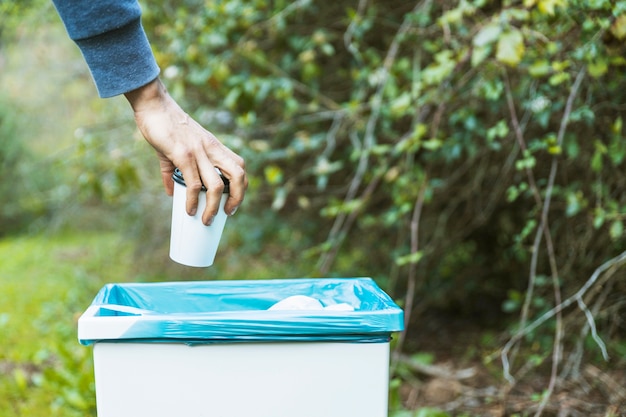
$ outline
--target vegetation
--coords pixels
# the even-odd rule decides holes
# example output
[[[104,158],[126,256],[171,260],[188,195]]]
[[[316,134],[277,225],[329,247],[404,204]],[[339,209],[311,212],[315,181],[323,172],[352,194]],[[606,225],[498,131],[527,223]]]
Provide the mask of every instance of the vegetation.
[[[291,276],[372,276],[405,307],[408,330],[395,341],[391,403],[395,416],[461,415],[472,408],[455,397],[426,409],[427,389],[436,380],[466,381],[458,372],[444,372],[426,352],[455,357],[455,367],[475,364],[498,389],[481,394],[480,416],[496,403],[504,415],[558,414],[562,393],[581,391],[585,381],[602,376],[604,390],[594,409],[574,404],[572,409],[585,415],[618,415],[626,401],[626,394],[606,382],[624,375],[608,371],[624,369],[626,298],[623,265],[626,261],[624,175],[626,147],[622,117],[626,94],[626,1],[592,0],[335,1],[235,0],[144,1],[144,20],[169,89],[201,121],[246,159],[251,181],[246,204],[229,223],[224,263],[209,272],[212,278]],[[63,230],[70,224],[117,230],[133,250],[133,268],[117,272],[131,279],[198,279],[208,274],[173,266],[166,260],[168,201],[161,198],[158,181],[147,184],[145,178],[158,177],[144,142],[127,140],[134,134],[131,120],[114,106],[92,104],[99,119],[84,115],[53,190],[35,204],[30,202],[32,187],[0,189],[16,206],[2,203],[0,233],[17,233],[35,217],[41,227]],[[2,173],[27,172],[41,153],[12,144],[0,150]],[[468,323],[476,334],[470,344],[443,349],[442,329],[458,329]],[[0,105],[0,131],[19,138],[22,132],[9,105]],[[8,9],[8,16],[21,17],[22,9]],[[423,333],[440,343],[429,344]],[[91,398],[87,388],[80,398]]]
[[[582,359],[599,353],[610,356],[604,340],[617,338],[624,309],[624,283],[614,277],[624,261],[624,205],[621,170],[626,153],[621,110],[623,104],[626,26],[626,1],[374,1],[320,3],[311,1],[230,1],[148,4],[147,23],[154,31],[159,56],[174,91],[190,100],[193,108],[221,111],[230,131],[245,141],[241,149],[254,172],[263,172],[263,181],[252,185],[261,204],[266,200],[290,222],[317,224],[316,245],[307,252],[321,276],[358,268],[375,275],[405,304],[409,325],[427,311],[440,310],[483,318],[518,313],[520,318],[502,352],[505,379],[515,385],[517,373],[550,362],[552,378],[538,410],[544,409],[558,380],[580,374]],[[531,363],[515,354],[528,338],[541,345],[539,356]],[[157,19],[163,7],[176,19],[174,26]],[[348,266],[337,260],[347,254]],[[583,342],[592,337],[595,347]]]

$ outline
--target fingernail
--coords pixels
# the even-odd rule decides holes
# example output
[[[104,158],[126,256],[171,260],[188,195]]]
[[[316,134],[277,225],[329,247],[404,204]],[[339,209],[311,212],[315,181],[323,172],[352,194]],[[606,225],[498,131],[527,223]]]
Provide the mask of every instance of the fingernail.
[[[229,216],[232,216],[237,212],[238,208],[238,207],[235,207],[229,214]]]
[[[210,217],[208,223],[207,221],[206,226],[210,226],[213,222],[215,218],[215,215],[214,215]]]
[[[189,213],[190,216],[195,216],[197,212],[197,208],[192,208],[190,212]]]

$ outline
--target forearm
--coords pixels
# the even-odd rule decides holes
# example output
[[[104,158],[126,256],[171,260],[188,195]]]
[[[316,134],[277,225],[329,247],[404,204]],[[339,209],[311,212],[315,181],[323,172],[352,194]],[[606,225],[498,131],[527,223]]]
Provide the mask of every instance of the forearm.
[[[69,35],[79,47],[88,65],[99,93],[100,97],[110,97],[131,91],[147,84],[158,76],[159,70],[140,21],[141,11],[136,0],[100,0],[96,1],[74,0],[53,0],[58,12],[61,17]]]

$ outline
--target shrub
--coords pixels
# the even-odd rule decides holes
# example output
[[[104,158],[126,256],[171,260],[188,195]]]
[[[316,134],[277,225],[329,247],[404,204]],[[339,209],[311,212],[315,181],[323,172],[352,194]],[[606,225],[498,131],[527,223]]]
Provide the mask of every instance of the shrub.
[[[409,314],[435,308],[498,317],[502,301],[507,312],[521,311],[523,323],[553,307],[578,289],[598,266],[624,250],[624,217],[623,171],[626,152],[621,115],[625,92],[626,2],[605,0],[447,1],[382,1],[338,2],[243,0],[187,2],[147,2],[145,18],[172,93],[184,98],[202,121],[239,139],[228,143],[246,158],[253,178],[254,210],[269,206],[296,227],[315,223],[309,234],[318,244],[306,253],[317,258],[317,274],[364,273],[375,276],[405,301]],[[623,310],[624,285],[611,282],[618,295],[606,298],[589,295],[600,317],[615,317],[607,311]],[[586,324],[579,310],[568,331]],[[420,292],[419,305],[412,300]]]
[[[0,208],[0,236],[23,229],[42,208],[37,204],[29,205],[30,199],[28,193],[32,188],[28,181],[32,173],[25,169],[24,162],[29,158],[20,130],[19,113],[10,105],[8,101],[0,97],[0,178],[0,194],[2,201]]]

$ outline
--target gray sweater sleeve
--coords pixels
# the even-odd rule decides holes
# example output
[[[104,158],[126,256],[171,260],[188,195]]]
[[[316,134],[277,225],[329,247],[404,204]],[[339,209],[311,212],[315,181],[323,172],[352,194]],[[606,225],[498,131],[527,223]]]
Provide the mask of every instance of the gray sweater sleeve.
[[[100,97],[110,97],[131,91],[148,83],[158,77],[159,69],[141,23],[141,10],[137,0],[52,0],[71,38],[78,45],[89,67]]]

